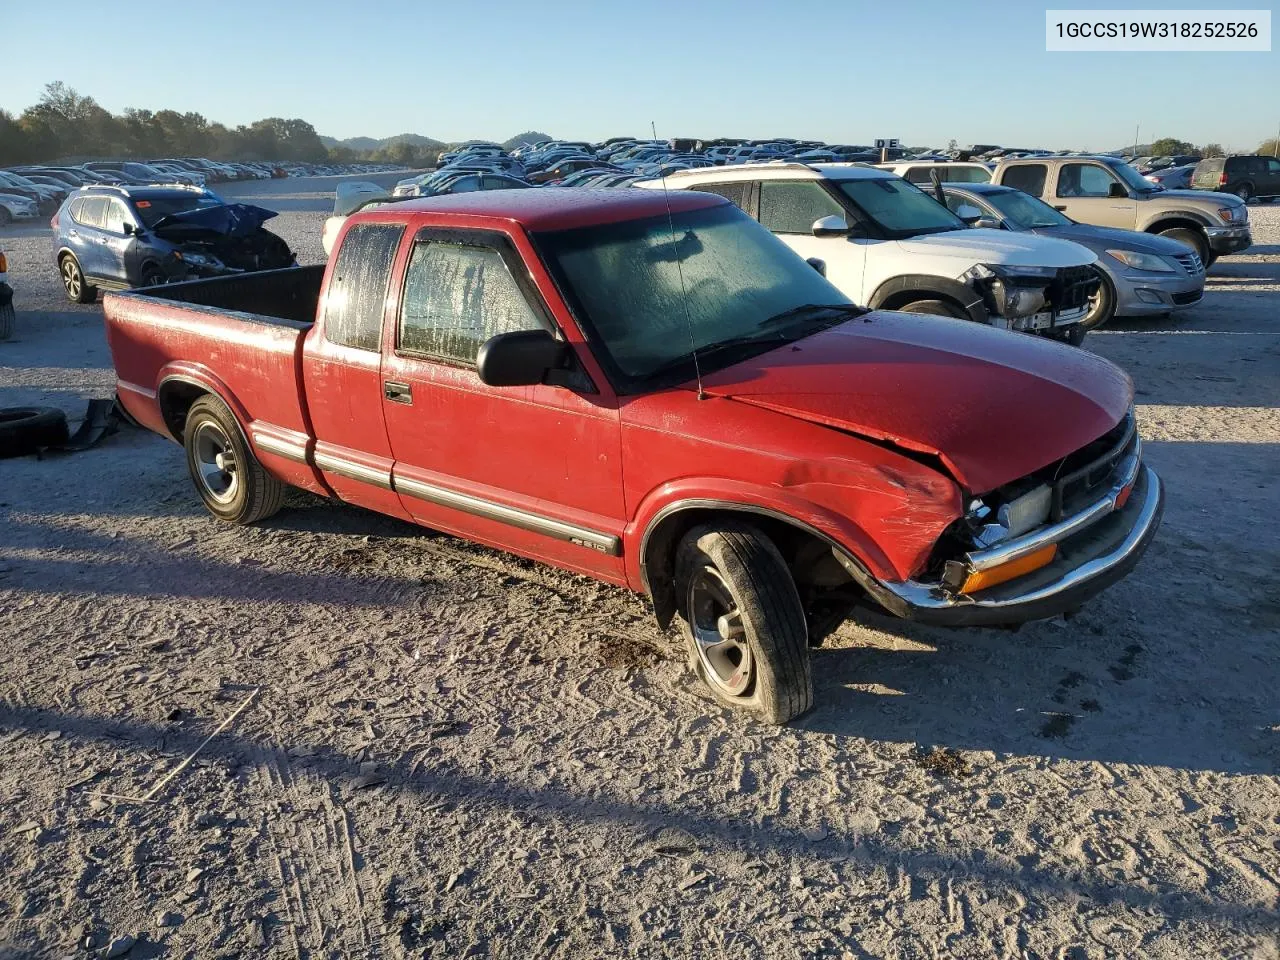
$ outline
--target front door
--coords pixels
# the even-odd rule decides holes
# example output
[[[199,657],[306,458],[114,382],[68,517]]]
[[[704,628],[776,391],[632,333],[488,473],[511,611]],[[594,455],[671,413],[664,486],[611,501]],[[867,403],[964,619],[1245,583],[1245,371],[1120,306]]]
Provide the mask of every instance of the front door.
[[[583,374],[568,386],[489,387],[479,380],[474,366],[480,345],[496,334],[541,328],[560,332],[508,237],[488,230],[448,231],[428,228],[417,235],[406,268],[393,349],[387,352],[382,371],[385,418],[395,460],[395,484],[406,512],[423,524],[617,582],[625,582],[620,537],[624,524],[618,405],[606,385],[598,388]]]
[[[315,442],[314,461],[330,488],[344,500],[388,514],[406,516],[392,487],[392,453],[383,418],[381,368],[381,341],[393,267],[404,227],[400,224],[365,223],[350,227],[331,267],[320,314],[322,329],[310,336],[303,379]]]
[[[816,180],[773,180],[758,181],[757,219],[794,251],[805,259],[816,258],[823,261],[826,278],[854,302],[865,305],[868,292],[863,289],[867,246],[871,241],[856,241],[844,236],[816,237],[813,232],[814,222],[829,216],[838,217],[851,224],[851,214]]]
[[[1103,164],[1089,162],[1063,163],[1058,172],[1054,198],[1051,203],[1070,217],[1082,223],[1133,230],[1136,224],[1137,202],[1130,197],[1127,187]]]

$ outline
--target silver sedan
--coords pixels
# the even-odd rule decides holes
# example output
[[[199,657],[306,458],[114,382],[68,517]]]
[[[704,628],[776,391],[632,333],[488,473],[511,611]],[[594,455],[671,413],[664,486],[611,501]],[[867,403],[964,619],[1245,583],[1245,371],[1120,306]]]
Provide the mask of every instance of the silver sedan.
[[[973,225],[1023,231],[1069,240],[1087,247],[1097,255],[1104,281],[1082,325],[1089,329],[1100,326],[1113,316],[1162,315],[1189,307],[1202,299],[1205,285],[1205,269],[1198,256],[1182,243],[1157,235],[1077,223],[1035,197],[1009,187],[992,184],[942,182],[948,208]]]

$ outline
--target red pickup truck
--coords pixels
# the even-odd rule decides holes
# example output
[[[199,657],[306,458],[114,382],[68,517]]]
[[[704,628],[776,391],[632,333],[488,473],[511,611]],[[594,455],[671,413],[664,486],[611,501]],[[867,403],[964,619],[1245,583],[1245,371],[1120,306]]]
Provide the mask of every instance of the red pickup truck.
[[[949,625],[1017,623],[1069,611],[1131,570],[1157,530],[1163,503],[1161,483],[1141,459],[1128,377],[1087,352],[955,320],[859,309],[766,230],[718,196],[694,192],[526,190],[466,194],[383,205],[348,218],[329,264],[107,295],[105,309],[121,404],[138,422],[183,444],[196,489],[213,515],[239,524],[262,520],[279,509],[286,487],[300,487],[647,593],[663,626],[682,618],[692,667],[719,701],[780,723],[808,709],[813,697],[809,649],[862,602],[904,618]]]

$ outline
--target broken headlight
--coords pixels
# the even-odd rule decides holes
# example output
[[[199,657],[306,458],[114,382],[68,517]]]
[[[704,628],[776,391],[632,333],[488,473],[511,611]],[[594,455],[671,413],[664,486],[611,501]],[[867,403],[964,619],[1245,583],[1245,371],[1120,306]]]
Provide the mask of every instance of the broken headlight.
[[[1046,288],[1058,274],[1055,268],[1030,266],[1009,266],[997,264],[977,264],[961,275],[960,279],[984,293],[988,306],[999,316],[1007,318],[1020,318],[1030,316],[1044,310],[1046,303]]]
[[[980,549],[989,548],[1001,542],[1021,536],[1039,527],[1049,520],[1052,497],[1051,487],[1046,484],[1038,484],[1019,495],[1002,503],[993,513],[990,507],[980,500],[975,500],[971,505],[968,516],[975,544]]]

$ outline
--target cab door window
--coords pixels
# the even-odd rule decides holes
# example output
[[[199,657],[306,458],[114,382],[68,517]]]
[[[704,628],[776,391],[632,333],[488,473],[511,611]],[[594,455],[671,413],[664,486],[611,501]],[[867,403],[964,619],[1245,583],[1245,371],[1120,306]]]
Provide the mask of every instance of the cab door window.
[[[1059,172],[1057,187],[1057,196],[1065,198],[1077,197],[1086,198],[1107,198],[1110,193],[1111,185],[1118,182],[1109,172],[1099,165],[1078,163],[1069,163],[1062,166]]]

